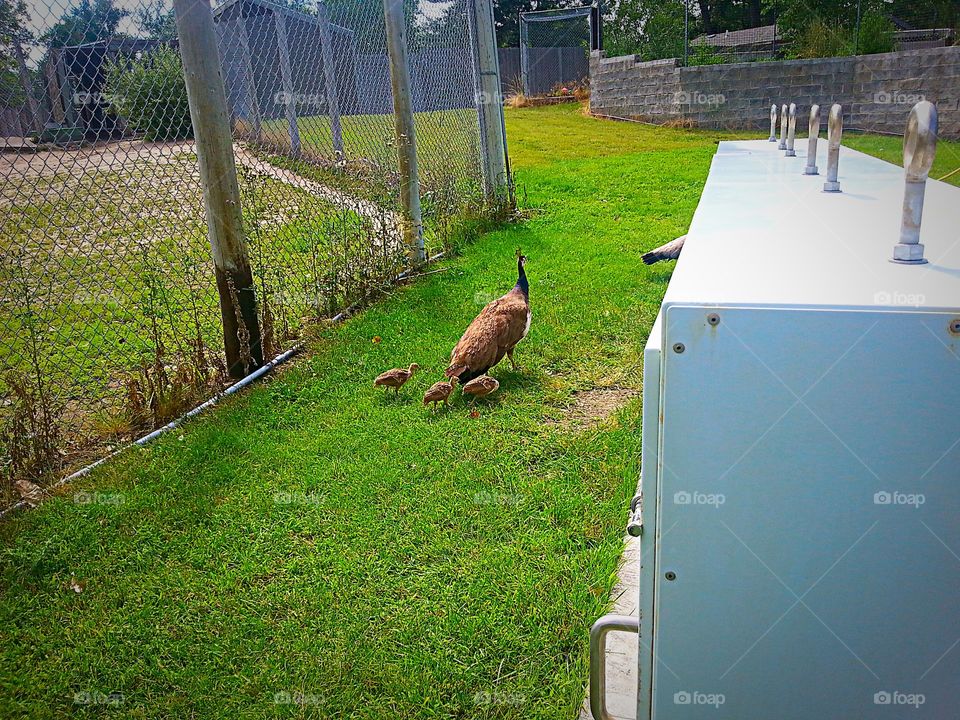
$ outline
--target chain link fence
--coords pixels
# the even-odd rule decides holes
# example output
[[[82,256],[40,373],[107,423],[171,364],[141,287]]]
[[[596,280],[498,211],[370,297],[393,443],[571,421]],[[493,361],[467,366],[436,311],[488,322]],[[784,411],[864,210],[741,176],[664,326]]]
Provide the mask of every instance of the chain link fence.
[[[384,8],[381,0],[288,1],[228,0],[212,8],[242,223],[241,254],[249,260],[252,287],[236,287],[211,259],[211,244],[224,219],[206,212],[204,179],[219,182],[233,173],[203,174],[184,73],[185,57],[171,0],[121,4],[110,0],[60,0],[28,6],[16,0],[0,0],[0,358],[0,508],[12,504],[61,472],[174,418],[224,388],[236,371],[223,355],[236,328],[244,373],[298,343],[312,324],[376,297],[412,264],[405,228],[416,223],[426,258],[446,249],[474,220],[500,213],[509,202],[506,177],[490,178],[485,119],[494,100],[482,94],[476,17],[485,0],[404,0],[402,11],[419,176],[412,180],[398,170],[398,147],[412,145],[395,112]],[[256,293],[255,318],[241,317],[241,293]],[[422,217],[410,218],[409,188],[416,185]]]
[[[825,0],[786,0],[700,3],[689,0],[640,1],[608,3],[604,17],[607,57],[636,54],[643,60],[677,58],[687,65],[699,65],[801,58],[833,57],[947,46],[956,44],[960,27],[960,4],[954,0],[864,0],[842,3]]]
[[[586,6],[563,9],[525,12],[520,14],[520,39],[519,54],[521,89],[526,96],[559,96],[565,94],[573,95],[573,88],[589,84],[589,58],[591,49],[594,45],[595,7]]]

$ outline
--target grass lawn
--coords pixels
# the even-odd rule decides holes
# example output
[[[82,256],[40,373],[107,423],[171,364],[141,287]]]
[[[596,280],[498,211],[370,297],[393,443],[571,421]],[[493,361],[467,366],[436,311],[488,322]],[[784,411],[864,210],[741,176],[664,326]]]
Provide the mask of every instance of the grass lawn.
[[[588,627],[605,610],[621,547],[626,508],[638,476],[640,399],[634,397],[613,416],[584,427],[567,421],[581,414],[577,392],[597,388],[640,389],[642,349],[672,268],[642,265],[641,253],[684,232],[693,214],[720,134],[665,129],[585,118],[574,105],[507,111],[512,164],[532,212],[527,220],[485,235],[454,260],[317,339],[312,352],[286,371],[145,449],[130,451],[35,510],[0,523],[0,716],[39,718],[115,714],[141,718],[339,717],[352,718],[574,718],[582,699],[587,673]],[[434,414],[419,406],[423,390],[440,376],[454,342],[485,302],[513,286],[517,246],[528,255],[534,325],[516,353],[521,371],[498,367],[501,390],[472,417],[459,395],[449,410]],[[374,390],[370,381],[381,369],[412,362],[425,368],[395,400]],[[97,705],[113,692],[119,708]]]

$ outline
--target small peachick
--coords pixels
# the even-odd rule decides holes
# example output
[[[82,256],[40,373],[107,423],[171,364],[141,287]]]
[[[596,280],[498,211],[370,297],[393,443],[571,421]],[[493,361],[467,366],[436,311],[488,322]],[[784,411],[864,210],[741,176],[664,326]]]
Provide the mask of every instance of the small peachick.
[[[397,395],[399,390],[413,375],[419,368],[419,364],[413,363],[407,369],[395,368],[384,372],[377,376],[374,382],[374,386],[382,386],[388,388],[393,387]]]
[[[524,269],[527,258],[518,252],[517,258],[518,276],[516,284],[508,293],[486,305],[468,327],[452,352],[450,364],[444,374],[449,378],[457,377],[462,385],[483,375],[507,356],[516,370],[513,353],[517,344],[525,338],[530,328],[532,317],[529,302],[529,285]]]
[[[463,395],[471,395],[475,398],[481,398],[489,395],[496,391],[499,387],[499,382],[494,378],[487,375],[483,375],[468,382],[462,388]]]
[[[445,381],[441,381],[434,384],[424,393],[423,406],[425,406],[432,402],[435,411],[438,404],[442,402],[444,405],[448,405],[448,400],[457,382],[457,377],[452,377],[449,382]]]

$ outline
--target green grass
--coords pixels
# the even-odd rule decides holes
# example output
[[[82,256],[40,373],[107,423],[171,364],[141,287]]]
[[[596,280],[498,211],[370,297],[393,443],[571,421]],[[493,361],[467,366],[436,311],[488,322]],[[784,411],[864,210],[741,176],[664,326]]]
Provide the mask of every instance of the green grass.
[[[567,105],[507,112],[513,169],[532,209],[527,220],[485,235],[458,257],[340,326],[322,331],[311,353],[295,366],[145,449],[126,453],[37,509],[0,523],[0,717],[90,717],[107,713],[140,718],[337,717],[354,718],[573,718],[584,694],[589,626],[605,610],[622,544],[625,511],[639,473],[639,399],[586,430],[562,422],[580,390],[602,387],[640,388],[642,349],[672,269],[640,263],[641,253],[684,232],[694,212],[719,135],[589,119]],[[484,302],[514,284],[516,247],[529,256],[533,326],[516,353],[522,369],[496,368],[502,389],[472,417],[459,395],[449,410],[433,414],[419,405],[421,391],[440,376],[451,347]],[[395,400],[374,390],[370,381],[382,369],[415,361],[425,368]],[[76,704],[75,693],[123,694],[120,708]],[[94,503],[73,503],[72,492],[97,492]],[[299,694],[306,704],[278,704],[284,693]]]
[[[843,136],[843,144],[857,150],[885,160],[899,166],[903,165],[903,142],[902,137],[858,134],[854,133],[848,133]],[[943,181],[960,186],[960,172],[956,172],[960,166],[960,141],[939,139],[937,145],[937,151],[934,163],[930,173],[931,178],[940,179],[950,173],[955,173]]]
[[[450,176],[467,178],[477,176],[479,149],[467,138],[474,138],[478,132],[477,116],[473,110],[465,109],[414,113],[419,167],[427,185],[433,179]],[[392,173],[396,170],[396,144],[393,114],[380,115],[345,115],[341,117],[341,130],[345,155],[349,158],[362,158],[365,164],[376,166],[379,176],[385,171]],[[334,157],[331,127],[328,116],[300,116],[297,125],[304,155],[320,158]],[[271,120],[262,125],[266,142],[282,147],[289,147],[289,125],[286,119]]]

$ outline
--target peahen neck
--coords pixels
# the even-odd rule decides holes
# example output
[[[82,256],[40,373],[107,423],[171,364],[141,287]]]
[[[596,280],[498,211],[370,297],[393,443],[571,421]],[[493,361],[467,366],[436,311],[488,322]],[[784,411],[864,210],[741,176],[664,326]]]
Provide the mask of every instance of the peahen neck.
[[[522,260],[518,260],[518,279],[515,287],[519,288],[526,298],[529,294],[529,284],[524,269]]]

